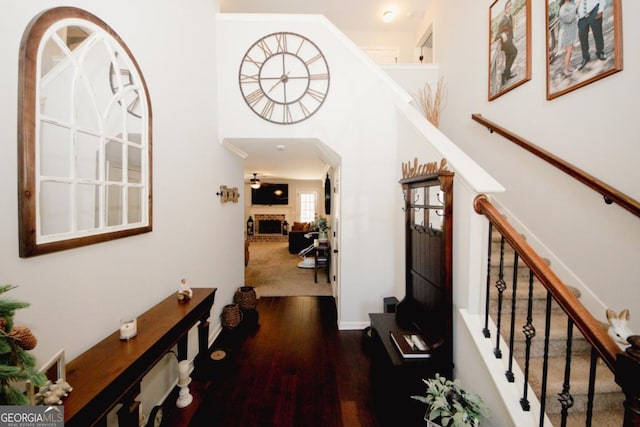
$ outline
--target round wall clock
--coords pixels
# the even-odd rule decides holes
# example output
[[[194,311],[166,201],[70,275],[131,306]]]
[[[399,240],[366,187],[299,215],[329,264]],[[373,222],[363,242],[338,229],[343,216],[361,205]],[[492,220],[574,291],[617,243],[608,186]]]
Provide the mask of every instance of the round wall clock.
[[[239,72],[239,82],[242,95],[247,104],[254,112],[267,121],[280,124],[292,124],[300,122],[312,116],[322,105],[328,93],[330,80],[328,64],[323,54],[314,42],[301,35],[289,32],[279,32],[264,36],[253,44],[243,57]]]

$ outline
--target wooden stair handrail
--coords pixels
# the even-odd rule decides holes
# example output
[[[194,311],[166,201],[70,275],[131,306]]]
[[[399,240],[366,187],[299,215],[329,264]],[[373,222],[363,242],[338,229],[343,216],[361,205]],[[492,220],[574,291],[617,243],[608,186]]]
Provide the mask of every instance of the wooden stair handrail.
[[[485,216],[501,234],[549,292],[564,311],[572,320],[575,325],[612,371],[615,372],[616,355],[620,352],[619,347],[608,334],[603,325],[590,314],[574,294],[557,276],[546,263],[491,203],[486,195],[481,194],[474,199],[474,208],[477,213]]]
[[[542,148],[520,137],[500,126],[486,119],[480,114],[472,114],[472,119],[486,126],[491,133],[495,132],[519,146],[561,170],[589,187],[603,196],[607,204],[616,203],[636,216],[640,217],[640,202],[601,181],[583,170],[545,150]]]

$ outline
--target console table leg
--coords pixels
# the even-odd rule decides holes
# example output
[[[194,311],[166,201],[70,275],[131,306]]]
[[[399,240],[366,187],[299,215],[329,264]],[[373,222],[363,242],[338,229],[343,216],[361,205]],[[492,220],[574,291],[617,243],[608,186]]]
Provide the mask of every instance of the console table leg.
[[[201,320],[198,329],[198,337],[199,345],[198,349],[200,357],[204,357],[207,353],[208,349],[209,331],[208,315],[207,319]]]
[[[178,360],[186,360],[188,357],[188,333],[182,337],[178,340],[177,345],[177,350]]]

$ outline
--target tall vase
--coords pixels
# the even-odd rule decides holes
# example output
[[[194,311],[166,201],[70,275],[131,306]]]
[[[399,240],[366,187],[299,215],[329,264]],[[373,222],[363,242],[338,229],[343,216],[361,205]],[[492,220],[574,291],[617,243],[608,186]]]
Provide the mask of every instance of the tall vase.
[[[319,242],[324,243],[325,243],[328,241],[328,237],[327,232],[326,230],[320,230],[318,238]]]

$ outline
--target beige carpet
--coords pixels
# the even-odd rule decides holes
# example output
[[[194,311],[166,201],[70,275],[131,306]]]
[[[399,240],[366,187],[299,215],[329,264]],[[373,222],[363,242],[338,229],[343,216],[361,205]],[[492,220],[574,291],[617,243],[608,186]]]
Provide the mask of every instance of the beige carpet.
[[[318,283],[314,283],[314,276],[313,269],[306,269],[298,268],[297,264],[303,260],[298,255],[288,253],[288,242],[252,242],[249,247],[250,257],[248,265],[245,269],[245,284],[256,288],[257,297],[268,296],[332,296],[331,284],[327,282],[324,270],[318,270]]]

